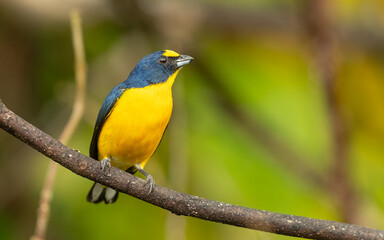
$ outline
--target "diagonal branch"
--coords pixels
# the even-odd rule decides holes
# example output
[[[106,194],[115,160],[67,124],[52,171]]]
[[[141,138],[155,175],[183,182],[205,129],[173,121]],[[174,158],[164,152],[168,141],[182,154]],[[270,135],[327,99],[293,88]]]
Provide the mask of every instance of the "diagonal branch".
[[[110,174],[105,175],[100,168],[99,162],[80,153],[66,146],[35,127],[18,116],[8,109],[0,100],[0,127],[17,138],[58,163],[77,174],[88,179],[95,181],[129,195],[170,211],[175,214],[189,216],[211,221],[242,227],[284,235],[323,240],[338,239],[350,240],[365,239],[378,240],[384,238],[384,231],[371,229],[354,225],[284,214],[276,213],[248,208],[210,200],[174,191],[161,186],[155,185],[153,191],[148,196],[145,186],[145,181],[121,170],[116,168],[111,168]]]
[[[195,64],[195,68],[202,73],[203,76],[207,76],[205,83],[209,85],[209,87],[217,93],[217,98],[215,99],[221,108],[228,113],[228,117],[235,121],[237,126],[241,127],[244,130],[251,136],[253,140],[264,147],[275,159],[279,163],[295,175],[322,189],[328,189],[329,187],[328,181],[312,168],[303,157],[292,149],[285,143],[265,128],[259,119],[251,117],[234,104],[233,98],[228,90],[223,85],[216,75],[208,68],[204,65],[197,62]]]

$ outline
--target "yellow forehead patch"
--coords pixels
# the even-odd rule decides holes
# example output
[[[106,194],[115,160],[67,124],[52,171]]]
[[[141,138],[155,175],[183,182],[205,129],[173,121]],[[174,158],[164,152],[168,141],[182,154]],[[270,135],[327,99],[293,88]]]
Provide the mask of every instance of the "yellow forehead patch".
[[[181,55],[176,52],[171,50],[170,50],[164,50],[163,56],[170,57],[178,57]]]

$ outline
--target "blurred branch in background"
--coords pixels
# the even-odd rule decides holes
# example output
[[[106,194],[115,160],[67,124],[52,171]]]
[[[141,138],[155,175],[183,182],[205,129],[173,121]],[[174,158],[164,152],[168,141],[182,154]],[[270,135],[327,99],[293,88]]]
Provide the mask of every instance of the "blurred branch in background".
[[[308,11],[323,11],[315,7],[316,3],[310,3],[313,1],[309,1],[302,5],[298,4],[299,7],[289,9],[290,11],[283,7],[273,11],[262,11],[242,9],[234,9],[211,5],[202,4],[194,7],[200,12],[195,21],[204,22],[201,26],[209,32],[215,32],[216,34],[227,35],[229,34],[234,36],[252,34],[264,31],[274,33],[278,32],[293,36],[300,36],[306,28],[302,27],[309,22],[304,21],[300,18],[301,6],[312,5],[316,8]],[[333,33],[339,38],[341,42],[358,46],[367,50],[378,53],[384,53],[384,47],[382,43],[384,42],[384,31],[379,31],[370,25],[357,24],[353,24],[346,22],[338,24],[338,32]]]
[[[299,154],[295,152],[280,139],[279,139],[265,127],[263,125],[260,120],[250,116],[237,106],[234,102],[230,92],[223,86],[221,82],[209,68],[202,64],[195,62],[194,64],[201,74],[206,77],[208,85],[217,95],[214,99],[217,103],[227,114],[232,120],[236,122],[236,126],[243,129],[246,132],[254,139],[254,141],[263,146],[285,169],[289,169],[293,175],[297,176],[310,183],[323,189],[327,189],[327,183],[325,179],[308,164],[308,160],[302,158]]]
[[[338,100],[337,92],[338,88],[337,79],[337,72],[339,65],[337,59],[336,41],[334,29],[335,29],[332,13],[333,1],[325,0],[314,0],[306,2],[305,14],[308,33],[313,43],[314,61],[322,84],[325,97],[332,140],[332,164],[330,172],[330,178],[329,188],[330,192],[334,197],[337,203],[337,209],[339,209],[342,221],[349,222],[356,222],[356,212],[357,210],[355,193],[348,175],[350,164],[347,154],[348,138],[348,127],[342,115],[341,106]]]
[[[251,34],[264,31],[272,33],[277,32],[293,36],[300,36],[305,29],[303,22],[300,16],[302,8],[306,5],[297,4],[297,8],[290,8],[289,11],[283,7],[272,10],[260,10],[239,8],[237,9],[199,2],[194,4],[188,2],[168,1],[158,2],[149,4],[144,2],[134,1],[127,2],[115,0],[110,2],[110,4],[115,14],[127,29],[135,29],[154,37],[155,39],[162,35],[164,29],[158,29],[160,23],[166,19],[172,18],[174,23],[188,21],[197,25],[200,32],[208,32],[228,36],[235,36]],[[374,52],[383,52],[384,33],[366,25],[360,24],[351,24],[347,22],[343,22],[338,27],[337,37],[343,42],[359,46]],[[183,11],[188,8],[188,12]]]
[[[131,1],[127,2],[115,0],[110,2],[112,7],[119,19],[127,28],[139,29],[154,39],[158,39],[162,34],[164,29],[158,29],[160,23],[167,19],[172,19],[172,23],[183,22],[190,22],[197,26],[198,32],[207,32],[225,36],[239,36],[253,34],[262,32],[279,33],[283,33],[290,36],[301,36],[306,29],[305,26],[308,22],[302,21],[301,12],[306,5],[313,3],[297,4],[295,8],[288,9],[284,7],[272,10],[263,10],[239,8],[231,8],[218,5],[203,3],[195,3],[172,1],[152,2],[148,3],[137,1]],[[338,25],[337,32],[332,33],[339,38],[341,42],[358,46],[367,50],[378,53],[384,53],[384,33],[369,25],[359,24],[352,24],[348,22],[343,22]],[[191,37],[196,32],[189,32]],[[131,22],[138,22],[135,25]],[[312,9],[316,11],[322,9]],[[185,46],[193,48],[195,46]],[[184,9],[188,9],[187,13]]]
[[[376,230],[362,227],[355,225],[340,223],[336,222],[276,213],[248,208],[210,200],[178,192],[156,185],[150,195],[145,187],[145,180],[141,179],[116,168],[111,168],[108,175],[104,174],[99,165],[99,162],[78,152],[66,146],[35,127],[9,110],[0,100],[0,127],[20,140],[34,148],[41,153],[77,174],[132,196],[170,211],[175,214],[189,216],[211,221],[252,229],[284,235],[313,239],[335,240],[343,239],[348,240],[367,239],[376,240],[383,239],[384,235],[384,231]]]
[[[86,87],[86,66],[85,53],[84,49],[82,31],[80,14],[78,10],[72,10],[70,13],[70,18],[74,51],[75,61],[75,69],[76,91],[72,112],[69,119],[60,136],[59,139],[65,145],[72,136],[82,117],[84,110]],[[34,234],[31,238],[31,240],[44,240],[46,234],[50,211],[50,204],[52,197],[53,187],[57,171],[58,163],[50,161],[43,187],[41,191],[40,201],[37,213],[36,225]]]

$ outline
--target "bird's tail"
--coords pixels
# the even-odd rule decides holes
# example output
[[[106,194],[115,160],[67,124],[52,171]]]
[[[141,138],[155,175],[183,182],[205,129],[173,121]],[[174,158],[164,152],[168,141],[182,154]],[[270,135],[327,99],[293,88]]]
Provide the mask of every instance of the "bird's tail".
[[[92,187],[87,196],[87,202],[98,203],[102,201],[103,201],[107,204],[109,203],[113,203],[117,200],[118,196],[118,192],[112,188],[106,187],[100,184],[95,182]]]

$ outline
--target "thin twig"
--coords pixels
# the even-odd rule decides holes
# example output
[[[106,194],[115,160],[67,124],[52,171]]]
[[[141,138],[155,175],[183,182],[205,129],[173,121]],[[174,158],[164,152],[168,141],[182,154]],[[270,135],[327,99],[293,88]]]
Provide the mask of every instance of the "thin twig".
[[[24,120],[8,109],[0,100],[0,127],[17,138],[58,163],[68,169],[81,176],[137,198],[170,211],[175,214],[189,216],[211,221],[289,236],[293,236],[312,239],[327,240],[356,240],[361,239],[380,240],[384,238],[384,231],[371,229],[355,225],[277,213],[243,207],[206,199],[174,191],[161,186],[155,185],[152,192],[148,194],[145,180],[141,179],[114,167],[111,168],[109,174],[106,174],[101,170],[99,162],[78,152],[66,146]]]
[[[83,114],[84,107],[85,103],[85,93],[87,73],[86,66],[85,52],[83,43],[83,39],[80,14],[78,10],[72,10],[70,13],[70,17],[72,34],[72,38],[74,50],[75,62],[76,93],[73,110],[67,125],[65,127],[61,136],[60,137],[60,141],[67,142],[77,126]]]
[[[78,10],[72,10],[70,13],[70,18],[74,50],[75,60],[76,93],[73,107],[71,115],[59,138],[62,143],[66,144],[72,135],[78,125],[83,114],[86,82],[86,65],[80,16]],[[52,193],[58,165],[54,162],[50,162],[42,191],[41,192],[39,205],[37,215],[36,225],[34,234],[31,238],[31,240],[43,240],[45,239],[50,212],[50,204],[52,197]]]

